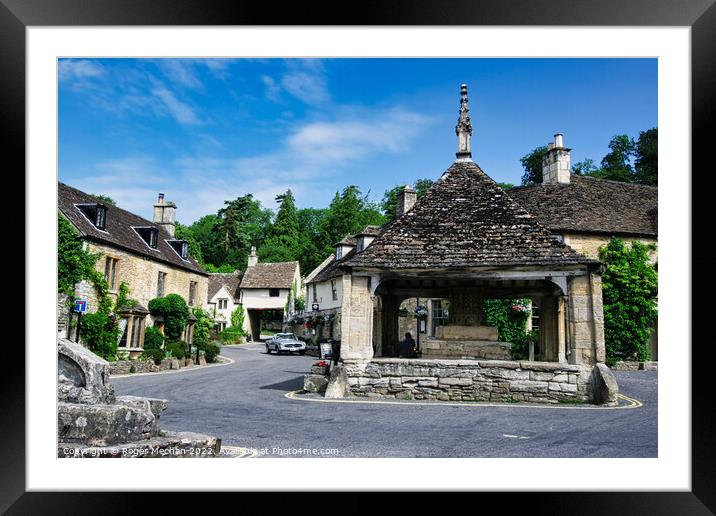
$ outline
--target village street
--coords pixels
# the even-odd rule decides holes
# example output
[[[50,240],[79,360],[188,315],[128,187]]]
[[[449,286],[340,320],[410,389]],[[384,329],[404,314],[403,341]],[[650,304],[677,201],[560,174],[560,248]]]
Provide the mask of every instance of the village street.
[[[309,356],[266,355],[263,344],[256,343],[238,347],[223,348],[222,355],[236,361],[231,364],[183,372],[115,378],[111,380],[118,395],[135,395],[168,399],[171,403],[161,419],[162,429],[200,432],[220,437],[227,451],[241,447],[243,456],[345,457],[657,457],[657,371],[615,372],[622,394],[640,401],[644,405],[633,408],[592,408],[564,406],[485,406],[478,403],[431,405],[408,402],[388,404],[381,402],[363,403],[292,399],[285,394],[302,388],[304,375],[316,359]],[[320,455],[301,453],[301,449],[321,449]]]

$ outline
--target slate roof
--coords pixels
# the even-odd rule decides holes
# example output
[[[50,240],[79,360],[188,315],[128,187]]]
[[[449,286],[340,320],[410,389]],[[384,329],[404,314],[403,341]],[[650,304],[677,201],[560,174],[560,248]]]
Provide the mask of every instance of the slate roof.
[[[598,263],[583,256],[559,241],[529,213],[510,197],[472,161],[456,161],[447,170],[414,205],[412,209],[386,226],[366,249],[345,261],[344,266],[386,269],[443,269],[488,266],[555,266]]]
[[[367,225],[361,232],[354,235],[352,236],[355,238],[365,235],[366,236],[377,236],[381,231],[381,226],[375,225]]]
[[[571,175],[570,183],[547,185],[542,184],[512,188],[506,191],[512,198],[529,211],[545,226],[553,232],[602,233],[642,236],[657,238],[658,233],[657,206],[657,187],[632,184],[575,175]]]
[[[107,205],[106,224],[106,231],[99,230],[75,205],[80,204],[94,204],[99,203],[95,197],[58,181],[58,208],[62,213],[80,232],[85,239],[115,247],[154,260],[204,275],[208,275],[190,255],[186,261],[165,241],[174,239],[166,230],[150,221],[116,206]],[[131,227],[154,227],[158,229],[157,249],[152,249]]]
[[[211,300],[224,285],[235,300],[240,298],[240,294],[239,290],[241,285],[241,281],[244,274],[242,271],[238,270],[231,273],[210,273],[208,281],[208,300]]]
[[[261,289],[270,288],[291,289],[295,273],[299,265],[298,261],[291,261],[289,262],[267,263],[258,263],[252,267],[248,267],[241,280],[240,289]]]

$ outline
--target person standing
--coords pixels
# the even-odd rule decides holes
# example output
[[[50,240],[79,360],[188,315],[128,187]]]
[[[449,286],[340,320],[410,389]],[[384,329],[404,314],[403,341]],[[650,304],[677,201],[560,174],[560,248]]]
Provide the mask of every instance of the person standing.
[[[399,356],[402,358],[413,358],[416,356],[415,349],[415,341],[412,336],[410,332],[405,333],[405,339],[400,343],[400,347]]]

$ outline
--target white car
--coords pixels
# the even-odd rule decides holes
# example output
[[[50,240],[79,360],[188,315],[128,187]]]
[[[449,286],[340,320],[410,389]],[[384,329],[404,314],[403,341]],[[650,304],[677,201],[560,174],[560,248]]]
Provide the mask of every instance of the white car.
[[[306,343],[296,338],[296,336],[292,333],[278,333],[266,342],[266,353],[269,354],[274,350],[278,355],[284,352],[293,353],[297,353],[304,355],[306,351]]]

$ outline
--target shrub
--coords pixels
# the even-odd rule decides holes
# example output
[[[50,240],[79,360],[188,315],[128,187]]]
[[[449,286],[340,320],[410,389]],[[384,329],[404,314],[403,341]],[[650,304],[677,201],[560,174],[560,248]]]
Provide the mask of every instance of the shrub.
[[[513,311],[512,306],[523,306],[528,300],[502,299],[485,299],[484,306],[485,321],[488,326],[494,326],[498,328],[499,338],[500,341],[514,343],[521,342],[526,332],[526,324],[531,312],[517,312]]]
[[[235,326],[231,326],[222,331],[219,336],[221,342],[228,344],[233,344],[241,342],[243,336],[245,336],[245,332],[239,327]]]
[[[212,363],[216,362],[216,358],[220,353],[220,345],[215,342],[211,342],[200,348],[200,350],[204,351],[205,358],[208,363]]]
[[[160,331],[156,327],[150,326],[145,329],[144,346],[142,347],[146,350],[162,349],[164,341],[164,337]]]
[[[81,339],[88,343],[91,351],[108,361],[114,361],[116,357],[118,341],[118,328],[113,318],[103,312],[97,312],[84,315],[81,320]]]
[[[177,294],[170,294],[162,298],[156,298],[151,300],[148,305],[149,310],[152,315],[161,316],[164,321],[164,332],[168,340],[178,340],[180,337],[190,313],[187,305],[183,298]]]
[[[192,313],[196,319],[194,326],[194,333],[193,340],[194,344],[200,347],[206,345],[210,342],[213,323],[209,314],[199,307],[193,309]]]
[[[165,351],[161,349],[147,349],[145,348],[142,353],[141,358],[147,360],[152,360],[158,366],[165,357]]]
[[[178,359],[184,359],[188,354],[189,350],[189,346],[186,342],[180,341],[166,342],[166,350],[171,353],[171,356]]]

